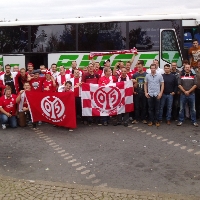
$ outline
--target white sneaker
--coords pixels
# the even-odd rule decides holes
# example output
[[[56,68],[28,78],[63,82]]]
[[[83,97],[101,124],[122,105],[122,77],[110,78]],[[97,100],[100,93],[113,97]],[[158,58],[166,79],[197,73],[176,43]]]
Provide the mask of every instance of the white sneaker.
[[[38,121],[38,125],[42,125],[42,121]]]
[[[2,124],[2,129],[6,129],[6,125],[4,124]]]

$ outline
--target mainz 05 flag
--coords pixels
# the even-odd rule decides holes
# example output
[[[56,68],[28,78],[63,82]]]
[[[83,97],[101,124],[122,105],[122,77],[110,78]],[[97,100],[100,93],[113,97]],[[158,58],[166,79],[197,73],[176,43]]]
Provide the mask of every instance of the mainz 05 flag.
[[[42,121],[46,122],[60,126],[63,126],[69,128],[76,128],[76,123],[75,104],[75,100],[74,93],[72,92],[60,92],[62,93],[52,92],[46,93],[40,92],[33,92],[29,91],[31,92],[26,92],[26,95],[27,101],[33,122]]]
[[[102,85],[94,84],[83,83],[82,86],[81,96],[82,100],[82,115],[85,116],[110,116],[128,112],[132,112],[134,108],[133,101],[133,85],[132,81],[124,81],[126,82],[121,82],[113,83],[103,86]]]

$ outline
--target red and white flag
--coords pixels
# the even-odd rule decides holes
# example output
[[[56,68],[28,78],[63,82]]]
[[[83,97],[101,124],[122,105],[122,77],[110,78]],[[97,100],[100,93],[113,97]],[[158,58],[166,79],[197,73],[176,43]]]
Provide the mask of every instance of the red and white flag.
[[[128,112],[132,112],[134,108],[133,99],[133,85],[132,81],[126,81],[122,82],[112,83],[104,86],[96,84],[93,84],[83,83],[82,86],[81,96],[82,100],[82,115],[85,116],[110,116]]]
[[[61,92],[63,93],[48,92],[42,93],[44,92],[26,92],[26,95],[27,101],[33,122],[42,121],[46,122],[60,126],[63,126],[69,128],[76,128],[76,117],[75,104],[75,100],[74,93],[72,92]]]

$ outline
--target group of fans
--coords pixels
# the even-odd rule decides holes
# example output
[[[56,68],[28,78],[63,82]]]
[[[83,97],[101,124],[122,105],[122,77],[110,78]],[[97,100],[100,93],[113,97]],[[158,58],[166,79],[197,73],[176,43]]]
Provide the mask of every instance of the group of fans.
[[[52,64],[48,71],[43,64],[38,70],[34,70],[33,63],[28,63],[27,70],[25,68],[19,69],[16,65],[11,72],[11,66],[7,64],[3,73],[1,65],[0,67],[0,120],[3,130],[8,125],[13,128],[19,126],[26,126],[27,122],[31,123],[31,119],[24,91],[57,92],[63,92],[74,91],[76,106],[76,115],[82,118],[83,123],[91,125],[95,121],[100,125],[107,126],[110,121],[110,117],[82,117],[81,94],[81,84],[86,83],[104,85],[111,83],[123,81],[133,81],[134,113],[124,113],[114,117],[113,125],[121,125],[128,126],[130,121],[134,124],[141,122],[150,126],[154,124],[158,127],[163,120],[163,116],[166,115],[166,122],[169,126],[171,119],[178,120],[177,126],[181,126],[185,118],[191,117],[191,121],[194,126],[198,126],[196,118],[200,116],[200,109],[198,103],[200,100],[200,60],[196,61],[195,65],[191,66],[188,60],[183,61],[183,67],[180,72],[177,68],[177,64],[173,62],[171,65],[167,64],[164,66],[164,70],[160,68],[158,60],[154,60],[149,69],[145,69],[143,60],[138,60],[137,64],[132,70],[131,68],[134,58],[134,54],[132,59],[125,63],[121,61],[117,62],[112,70],[109,59],[105,61],[102,68],[99,62],[92,61],[88,66],[82,69],[78,68],[76,61],[72,61],[71,68],[66,70],[63,66],[59,66],[59,71],[56,64]],[[33,127],[36,127],[36,123],[33,123]],[[38,122],[40,125],[42,122]]]

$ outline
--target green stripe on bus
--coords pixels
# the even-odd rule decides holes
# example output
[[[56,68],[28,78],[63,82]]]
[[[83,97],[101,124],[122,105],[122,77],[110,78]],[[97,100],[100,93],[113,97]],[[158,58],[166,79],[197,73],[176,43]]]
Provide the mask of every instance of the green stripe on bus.
[[[155,59],[156,56],[158,56],[158,54],[141,54],[139,58],[139,59],[143,59],[141,60],[146,59]]]

